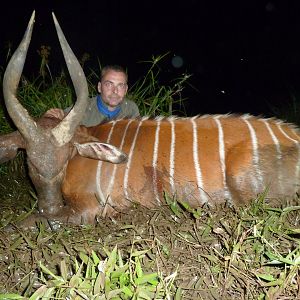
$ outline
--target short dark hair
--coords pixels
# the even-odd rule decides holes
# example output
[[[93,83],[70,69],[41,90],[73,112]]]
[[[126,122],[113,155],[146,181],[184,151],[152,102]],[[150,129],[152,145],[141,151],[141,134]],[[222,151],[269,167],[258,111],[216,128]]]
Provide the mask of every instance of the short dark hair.
[[[128,81],[128,76],[127,72],[125,68],[119,65],[108,65],[104,66],[101,70],[100,81],[102,80],[106,73],[110,70],[112,70],[116,72],[121,72],[125,74],[126,76],[126,81]]]

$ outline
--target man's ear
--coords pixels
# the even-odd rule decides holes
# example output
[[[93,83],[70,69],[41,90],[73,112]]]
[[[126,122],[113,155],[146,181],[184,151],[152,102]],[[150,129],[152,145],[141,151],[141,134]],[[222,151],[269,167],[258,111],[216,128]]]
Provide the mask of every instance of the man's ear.
[[[97,87],[98,92],[101,93],[101,81],[99,81]]]

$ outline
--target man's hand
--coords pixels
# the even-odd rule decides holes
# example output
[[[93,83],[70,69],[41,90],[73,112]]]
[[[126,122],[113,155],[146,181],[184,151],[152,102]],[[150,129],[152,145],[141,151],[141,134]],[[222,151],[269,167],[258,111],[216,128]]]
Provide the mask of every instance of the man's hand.
[[[62,120],[65,116],[65,114],[63,110],[58,108],[52,108],[45,112],[44,116],[46,117],[50,117],[51,119],[51,117],[56,118]]]

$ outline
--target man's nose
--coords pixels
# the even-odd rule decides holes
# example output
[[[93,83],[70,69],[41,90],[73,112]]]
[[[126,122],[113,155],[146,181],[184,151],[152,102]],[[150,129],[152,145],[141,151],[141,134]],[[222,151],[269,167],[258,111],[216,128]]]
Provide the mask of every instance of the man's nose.
[[[117,85],[113,85],[111,89],[113,93],[116,93],[117,94],[119,90],[119,87]]]
[[[112,90],[113,93],[118,93],[118,89],[117,86],[113,85],[111,90]]]

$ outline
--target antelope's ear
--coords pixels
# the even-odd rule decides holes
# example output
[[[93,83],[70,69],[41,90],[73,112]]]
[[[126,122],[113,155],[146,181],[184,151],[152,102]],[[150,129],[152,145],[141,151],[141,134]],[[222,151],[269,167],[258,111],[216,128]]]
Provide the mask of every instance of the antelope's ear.
[[[17,154],[19,148],[20,149],[26,149],[26,145],[24,140],[22,136],[20,135],[19,131],[15,131],[13,132],[8,134],[0,135],[0,164],[8,161],[14,159]]]
[[[84,157],[98,160],[105,161],[118,164],[118,163],[122,163],[127,161],[127,155],[116,147],[112,145],[104,143],[98,142],[90,142],[86,143],[78,144],[80,143],[73,143],[76,148],[78,152],[78,154]]]

